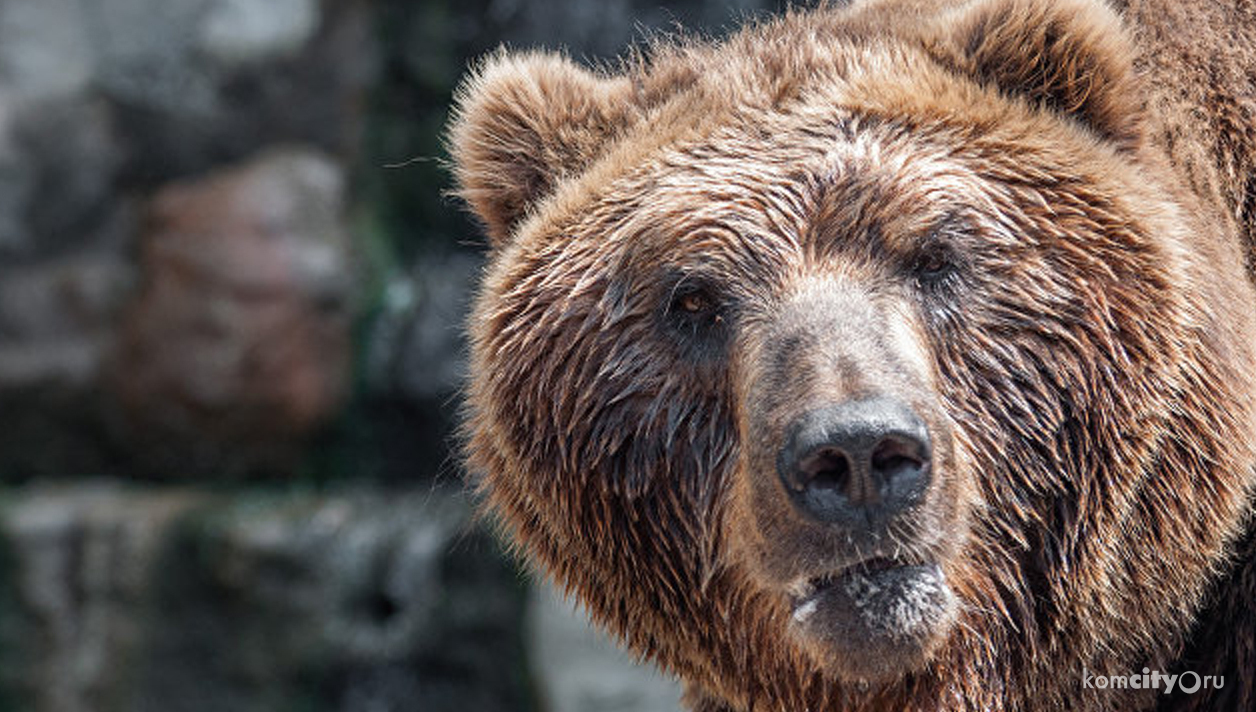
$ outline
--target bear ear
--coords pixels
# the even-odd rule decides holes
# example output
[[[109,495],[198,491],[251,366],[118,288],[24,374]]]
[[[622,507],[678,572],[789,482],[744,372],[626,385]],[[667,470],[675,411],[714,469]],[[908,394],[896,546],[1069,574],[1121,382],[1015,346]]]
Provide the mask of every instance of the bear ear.
[[[535,203],[553,191],[565,177],[577,173],[603,151],[611,138],[629,124],[633,115],[633,85],[627,77],[609,78],[592,73],[560,55],[545,53],[508,53],[503,51],[489,57],[464,83],[456,95],[455,108],[447,139],[460,195],[483,222],[493,247],[502,246]]]
[[[1133,64],[1133,47],[1119,17],[1102,0],[987,0],[969,4],[958,11],[961,17],[957,23],[951,14],[944,23],[947,27],[943,51],[962,72],[1008,95],[1020,96],[1035,105],[1071,117],[1123,149],[1134,150],[1142,140],[1142,111]]]

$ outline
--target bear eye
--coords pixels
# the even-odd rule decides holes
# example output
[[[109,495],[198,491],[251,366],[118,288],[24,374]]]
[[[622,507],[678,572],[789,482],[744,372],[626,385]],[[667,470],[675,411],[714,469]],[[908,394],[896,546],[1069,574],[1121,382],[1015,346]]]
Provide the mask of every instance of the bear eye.
[[[933,286],[941,284],[953,275],[957,269],[957,263],[951,250],[947,246],[934,244],[928,246],[917,255],[911,266],[912,275],[920,286]]]
[[[952,213],[942,218],[933,228],[908,263],[911,274],[917,286],[924,288],[949,285],[965,265],[964,253],[956,247],[965,243],[974,230],[970,222],[958,214]]]
[[[718,320],[718,304],[711,291],[701,284],[682,285],[674,289],[667,311],[672,316],[693,322],[700,321]]]
[[[727,306],[716,296],[716,292],[704,281],[692,277],[684,279],[672,289],[664,308],[665,321],[674,337],[689,347],[700,348],[703,354],[723,341],[723,336],[727,330],[726,318]]]
[[[713,301],[709,295],[702,291],[694,291],[678,295],[675,301],[675,307],[686,314],[693,315],[698,315],[713,309]]]

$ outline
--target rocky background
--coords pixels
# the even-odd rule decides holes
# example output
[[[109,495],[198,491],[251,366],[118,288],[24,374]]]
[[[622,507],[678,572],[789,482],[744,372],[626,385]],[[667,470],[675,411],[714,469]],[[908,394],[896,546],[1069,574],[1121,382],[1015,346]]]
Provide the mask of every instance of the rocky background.
[[[676,709],[677,687],[590,631],[571,605],[511,561],[463,492],[452,437],[463,370],[460,330],[483,241],[448,191],[440,137],[452,91],[468,62],[499,45],[560,47],[589,62],[612,56],[653,28],[699,27],[711,32],[780,3],[764,0],[606,0],[0,0],[0,712],[132,712],[650,711]]]

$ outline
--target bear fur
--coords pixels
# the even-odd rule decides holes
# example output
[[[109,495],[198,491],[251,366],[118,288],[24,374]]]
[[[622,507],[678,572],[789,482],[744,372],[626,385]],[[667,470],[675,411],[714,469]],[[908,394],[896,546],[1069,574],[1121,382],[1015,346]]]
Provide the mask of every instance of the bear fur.
[[[471,362],[465,427],[469,469],[485,502],[523,554],[577,596],[601,624],[687,683],[686,705],[701,712],[833,710],[1256,710],[1256,543],[1253,538],[1256,428],[1256,4],[1199,0],[970,0],[869,0],[821,7],[751,24],[725,40],[659,39],[613,68],[587,69],[556,53],[502,51],[485,60],[461,88],[448,140],[461,195],[486,227],[491,256],[470,321]],[[873,489],[862,522],[821,521],[801,511],[782,464],[801,417],[869,399],[893,399],[923,427],[925,448],[906,457],[923,489],[884,521]],[[1219,690],[1097,689],[1092,678],[1144,672],[1224,676]],[[821,484],[854,503],[854,475],[840,469]]]

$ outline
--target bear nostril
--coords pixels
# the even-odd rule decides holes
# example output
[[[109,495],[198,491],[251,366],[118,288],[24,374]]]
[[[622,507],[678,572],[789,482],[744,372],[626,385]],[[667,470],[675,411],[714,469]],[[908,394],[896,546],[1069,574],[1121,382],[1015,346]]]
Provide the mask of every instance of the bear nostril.
[[[917,442],[908,442],[891,437],[884,439],[877,444],[872,453],[870,462],[873,473],[878,474],[887,479],[891,479],[898,475],[915,473],[925,466],[928,457],[926,453],[920,452],[922,446]]]
[[[800,488],[843,490],[847,487],[850,474],[850,462],[846,454],[840,450],[832,448],[823,448],[803,459],[799,466],[799,482]]]

